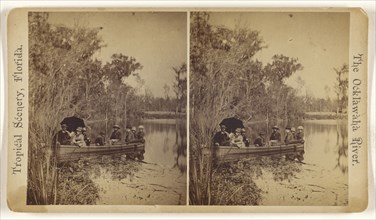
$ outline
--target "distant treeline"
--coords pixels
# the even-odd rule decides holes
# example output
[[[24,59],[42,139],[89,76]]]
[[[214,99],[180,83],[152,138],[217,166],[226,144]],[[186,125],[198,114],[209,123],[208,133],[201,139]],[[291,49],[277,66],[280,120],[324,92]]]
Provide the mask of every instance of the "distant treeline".
[[[343,112],[347,103],[347,77],[348,69],[346,63],[340,69],[334,69],[333,74],[337,75],[337,84],[333,86],[337,95],[337,100],[325,99],[318,99],[306,92],[305,82],[299,76],[297,82],[298,86],[294,88],[286,84],[286,80],[302,71],[303,67],[298,58],[286,56],[275,51],[276,54],[270,57],[270,62],[264,64],[254,56],[267,48],[267,43],[263,39],[259,31],[237,25],[233,28],[210,24],[210,14],[203,12],[192,12],[190,22],[190,139],[190,152],[191,156],[190,173],[190,203],[195,205],[212,204],[212,175],[214,171],[211,162],[205,158],[205,148],[212,148],[212,138],[222,119],[229,117],[237,117],[244,122],[253,121],[264,121],[272,125],[285,126],[292,122],[305,117],[305,112],[314,111],[328,111]],[[329,94],[330,87],[326,90]]]
[[[184,118],[186,117],[186,113],[182,112],[178,112],[166,111],[147,111],[143,113],[142,118],[147,119],[171,119],[180,118]]]
[[[186,94],[186,64],[182,63],[170,68],[175,72],[175,81],[172,86],[173,90],[171,96],[169,86],[165,85],[165,98],[154,97],[152,93],[145,88],[145,94],[141,93],[145,83],[140,74],[140,70],[144,67],[133,56],[115,52],[106,63],[96,59],[97,55],[106,45],[100,35],[102,27],[92,28],[76,25],[72,27],[68,27],[61,25],[53,25],[48,22],[49,14],[44,12],[30,12],[28,16],[29,62],[29,161],[28,204],[57,204],[56,193],[57,175],[50,163],[54,162],[54,158],[49,150],[52,145],[52,137],[60,128],[59,124],[64,117],[71,116],[75,114],[88,121],[103,121],[125,125],[140,119],[146,110],[182,112],[185,108],[184,101]],[[124,82],[127,77],[134,77],[138,85],[132,86]]]

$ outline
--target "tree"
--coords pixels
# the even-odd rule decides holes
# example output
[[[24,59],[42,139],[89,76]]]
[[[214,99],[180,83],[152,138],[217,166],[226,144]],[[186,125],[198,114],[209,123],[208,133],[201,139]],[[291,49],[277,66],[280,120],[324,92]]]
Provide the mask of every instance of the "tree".
[[[127,104],[129,100],[129,94],[134,93],[133,88],[125,83],[126,78],[132,75],[138,78],[139,74],[138,71],[143,68],[141,64],[133,57],[124,55],[120,53],[121,54],[113,54],[111,57],[111,61],[106,63],[103,68],[104,74],[104,80],[108,82],[107,92],[113,95],[110,97],[111,101],[111,107],[108,109],[112,109],[116,110],[113,112],[111,117],[116,121],[120,120],[126,123],[128,117],[126,117],[132,113],[128,111]],[[141,108],[133,108],[137,109],[141,110]]]
[[[284,80],[290,77],[294,73],[303,69],[302,65],[299,63],[297,58],[291,58],[281,54],[279,55],[273,55],[271,64],[270,62],[265,66],[263,71],[267,80],[269,85],[267,89],[269,94],[266,99],[267,105],[267,112],[272,114],[276,119],[283,118],[285,122],[284,125],[289,124],[288,119],[292,117],[288,113],[288,108],[292,108],[297,107],[290,104],[288,99],[292,97],[291,92],[292,88],[287,86],[284,82]]]
[[[221,120],[226,117],[234,116],[243,120],[258,119],[268,121],[269,114],[274,116],[275,120],[282,118],[287,122],[292,118],[298,115],[299,107],[287,105],[289,103],[300,104],[293,89],[285,84],[284,80],[303,68],[296,58],[292,58],[282,55],[274,55],[271,62],[265,66],[258,60],[254,58],[257,53],[266,47],[262,38],[258,32],[245,27],[236,26],[232,29],[220,26],[212,26],[209,21],[210,17],[208,13],[191,12],[190,65],[190,112],[191,116],[190,131],[191,156],[190,165],[190,204],[211,204],[211,178],[215,168],[204,152],[211,151],[212,143],[212,138]]]
[[[257,61],[251,62],[254,55],[264,47],[263,42],[257,31],[253,31],[245,28],[240,28],[233,30],[221,27],[214,27],[209,24],[209,14],[200,12],[193,12],[191,15],[191,40],[190,57],[191,81],[190,79],[191,121],[190,135],[191,141],[191,165],[190,200],[191,204],[211,204],[211,183],[212,167],[211,160],[205,159],[204,148],[211,148],[211,138],[215,131],[221,119],[232,114],[239,111],[240,101],[235,98],[239,95],[240,88],[246,83],[242,80],[249,76],[249,91],[260,84],[261,77],[257,71],[259,64]],[[253,69],[256,75],[251,74]]]
[[[348,89],[348,73],[349,71],[348,66],[347,64],[343,64],[340,68],[334,68],[335,74],[336,72],[336,77],[335,92],[337,96],[337,116],[338,114],[339,113],[343,113],[343,109],[345,109],[347,105],[348,99],[347,91]]]
[[[57,190],[58,176],[55,157],[52,157],[53,149],[52,137],[57,131],[59,122],[65,117],[79,112],[86,116],[89,112],[89,107],[93,101],[90,90],[103,88],[100,82],[93,84],[86,82],[87,78],[101,79],[101,72],[96,70],[101,66],[100,61],[94,61],[92,55],[104,46],[99,34],[100,28],[89,28],[77,26],[73,28],[62,26],[53,26],[48,23],[49,14],[41,12],[28,13],[29,25],[29,110],[30,115],[29,128],[28,195],[27,204],[57,204]]]
[[[187,70],[186,63],[184,63],[177,67],[173,67],[173,69],[175,73],[175,81],[173,86],[176,97],[176,101],[177,101],[176,105],[176,109],[175,111],[176,113],[181,112],[184,105],[185,101],[187,97],[187,79],[186,74],[187,76]]]
[[[139,77],[138,72],[143,66],[132,57],[121,54],[112,54],[111,61],[102,66],[101,62],[93,57],[94,53],[105,46],[99,34],[101,27],[95,28],[90,28],[79,26],[69,27],[49,24],[48,20],[49,14],[41,12],[28,13],[29,24],[29,111],[30,115],[29,130],[28,191],[27,204],[59,204],[57,187],[58,181],[58,173],[56,167],[56,157],[52,138],[59,128],[59,124],[63,118],[77,113],[86,120],[91,119],[100,119],[105,118],[107,128],[107,119],[111,117],[115,120],[120,117],[126,120],[127,115],[137,116],[142,111],[140,99],[136,92],[137,88],[133,88],[125,83],[125,78],[132,76]],[[134,107],[130,112],[127,107],[127,103]]]
[[[165,99],[168,100],[170,99],[170,86],[168,84],[164,84],[163,88],[164,90]]]

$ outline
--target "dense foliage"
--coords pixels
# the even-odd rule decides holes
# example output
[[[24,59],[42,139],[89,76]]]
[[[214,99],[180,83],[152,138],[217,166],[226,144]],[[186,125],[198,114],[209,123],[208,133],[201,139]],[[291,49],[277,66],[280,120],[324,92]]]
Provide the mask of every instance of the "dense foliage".
[[[233,29],[222,27],[214,26],[209,23],[209,13],[193,12],[191,16],[190,69],[190,95],[191,123],[190,134],[192,158],[191,162],[190,203],[195,204],[211,204],[211,179],[212,163],[204,158],[203,149],[211,147],[211,139],[219,123],[223,118],[234,116],[246,121],[252,119],[275,123],[282,119],[286,125],[291,118],[301,116],[304,112],[298,106],[302,106],[295,94],[295,90],[285,84],[284,80],[303,68],[296,58],[287,57],[281,54],[274,55],[271,62],[265,65],[253,57],[267,46],[258,32],[247,28],[237,27]]]
[[[57,197],[57,184],[58,174],[55,157],[51,156],[54,152],[51,148],[53,135],[60,129],[59,123],[66,117],[76,115],[84,119],[93,130],[88,130],[91,135],[98,135],[100,131],[105,131],[109,135],[112,125],[116,123],[123,127],[143,118],[144,111],[166,111],[175,112],[178,105],[180,109],[186,109],[181,103],[186,93],[184,85],[186,72],[185,64],[178,70],[175,97],[155,98],[151,92],[143,94],[140,90],[145,84],[139,73],[143,66],[134,57],[124,54],[113,54],[108,62],[104,63],[96,58],[101,48],[106,46],[100,35],[103,27],[91,28],[80,26],[68,27],[61,25],[51,25],[48,21],[49,13],[35,12],[28,14],[29,24],[29,142],[29,167],[28,204],[55,204],[59,201]],[[126,84],[126,77],[135,77],[138,86]]]

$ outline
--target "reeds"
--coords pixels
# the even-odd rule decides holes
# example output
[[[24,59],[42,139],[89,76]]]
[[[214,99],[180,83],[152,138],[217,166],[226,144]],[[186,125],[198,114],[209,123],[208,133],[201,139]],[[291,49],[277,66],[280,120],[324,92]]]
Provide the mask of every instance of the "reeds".
[[[34,127],[30,126],[29,148],[28,177],[28,194],[27,203],[30,204],[43,205],[47,205],[56,204],[57,198],[58,170],[57,165],[57,161],[55,155],[55,151],[52,147],[51,141],[47,142],[43,141],[43,137],[36,135],[36,132],[33,132]]]

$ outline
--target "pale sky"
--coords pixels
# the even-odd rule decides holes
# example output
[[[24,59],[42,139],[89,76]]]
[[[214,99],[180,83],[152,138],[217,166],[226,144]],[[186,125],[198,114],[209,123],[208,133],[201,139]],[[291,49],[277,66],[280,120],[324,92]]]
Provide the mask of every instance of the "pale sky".
[[[103,62],[109,61],[112,54],[117,53],[135,57],[137,61],[144,65],[140,73],[141,78],[145,80],[145,86],[151,90],[154,96],[164,96],[164,92],[163,85],[168,84],[171,88],[175,79],[174,76],[173,66],[178,66],[187,61],[187,14],[183,12],[144,13],[140,12],[133,13],[129,12],[101,12],[73,13],[56,12],[50,13],[49,22],[52,24],[62,24],[71,28],[76,23],[91,28],[104,27],[99,33],[107,47],[102,48],[95,56]],[[127,81],[130,85],[135,85],[135,80],[130,77]],[[172,96],[172,87],[170,94]]]
[[[258,30],[268,46],[269,47],[256,54],[255,58],[259,59],[264,65],[269,62],[274,54],[283,54],[290,57],[298,58],[300,62],[304,67],[303,71],[296,72],[287,82],[290,86],[296,87],[296,79],[299,75],[305,81],[307,89],[316,97],[326,97],[324,88],[327,84],[331,90],[331,97],[335,97],[334,92],[334,85],[336,77],[333,67],[338,68],[345,63],[348,64],[349,56],[349,13],[327,13],[323,12],[315,13],[263,13],[247,12],[241,13],[237,12],[235,13],[210,13],[210,23],[214,25],[220,25],[231,28],[234,28],[236,24],[248,27],[253,30]]]

